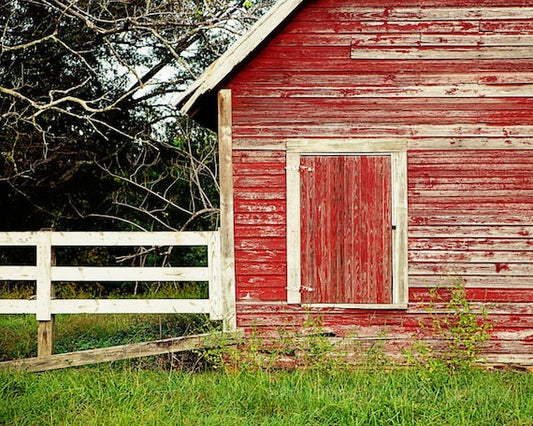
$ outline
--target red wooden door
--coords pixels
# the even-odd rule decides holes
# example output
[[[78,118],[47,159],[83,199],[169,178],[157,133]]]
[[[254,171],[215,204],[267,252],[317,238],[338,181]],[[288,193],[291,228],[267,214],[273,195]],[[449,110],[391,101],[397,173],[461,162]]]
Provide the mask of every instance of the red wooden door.
[[[391,206],[391,156],[370,155],[322,156],[301,156],[301,281],[302,303],[387,304],[392,303]]]

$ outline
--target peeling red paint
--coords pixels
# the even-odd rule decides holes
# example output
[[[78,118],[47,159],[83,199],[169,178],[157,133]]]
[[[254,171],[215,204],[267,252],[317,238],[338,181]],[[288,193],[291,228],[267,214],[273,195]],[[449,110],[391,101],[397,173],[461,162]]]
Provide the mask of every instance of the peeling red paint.
[[[430,324],[431,316],[421,307],[409,306],[407,310],[310,310],[286,303],[286,217],[294,212],[286,211],[285,142],[292,140],[337,139],[342,142],[358,139],[403,139],[417,148],[408,150],[409,301],[429,302],[431,287],[453,284],[454,279],[464,277],[468,299],[494,307],[489,316],[497,331],[489,349],[498,353],[526,352],[527,331],[533,329],[533,239],[533,99],[529,87],[533,77],[533,58],[498,57],[479,59],[448,58],[441,52],[467,51],[502,51],[501,45],[510,35],[533,36],[533,22],[518,15],[522,8],[532,6],[517,0],[408,0],[401,2],[371,0],[362,6],[346,0],[318,0],[308,3],[227,83],[233,94],[233,113],[237,305],[239,325],[246,327],[262,322],[267,327],[302,325],[309,313],[323,317],[324,325],[337,331],[352,328],[370,336],[383,327],[397,337],[418,332],[420,323]],[[386,49],[398,55],[393,59],[351,59],[353,46],[371,52]],[[421,42],[423,35],[433,37],[430,46]],[[427,17],[446,13],[446,20]],[[439,48],[438,59],[430,58]]]
[[[502,271],[509,271],[510,269],[509,265],[508,264],[496,263],[495,264],[495,269],[497,273],[500,273]]]

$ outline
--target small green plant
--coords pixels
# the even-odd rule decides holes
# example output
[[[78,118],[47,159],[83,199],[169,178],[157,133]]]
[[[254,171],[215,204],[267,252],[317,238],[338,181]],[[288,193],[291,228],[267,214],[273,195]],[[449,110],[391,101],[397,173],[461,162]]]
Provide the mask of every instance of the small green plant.
[[[207,343],[208,349],[204,349],[197,351],[206,364],[216,370],[223,370],[227,372],[245,371],[249,372],[264,371],[271,371],[279,368],[280,360],[287,355],[294,355],[294,349],[289,341],[285,337],[285,332],[281,329],[277,330],[278,335],[275,337],[270,333],[263,332],[260,328],[254,328],[251,332],[236,341],[229,336],[223,335],[209,336]]]
[[[323,315],[314,315],[308,312],[302,328],[295,333],[295,337],[291,342],[295,352],[297,365],[307,369],[323,371],[331,371],[337,368],[343,368],[346,355],[346,351],[344,347],[334,340],[334,334],[327,330],[323,324]]]
[[[392,365],[385,353],[384,348],[385,335],[380,335],[377,339],[362,343],[357,334],[340,337],[336,335],[323,326],[323,316],[308,313],[305,320],[301,326],[288,325],[284,327],[278,327],[274,330],[257,326],[237,344],[228,344],[224,336],[218,337],[218,344],[209,345],[210,349],[202,350],[198,352],[205,361],[215,369],[220,369],[229,372],[243,371],[248,372],[301,369],[322,372],[329,372],[351,370],[361,367],[368,369],[381,368],[385,365]]]
[[[430,290],[430,298],[427,308],[431,321],[429,325],[421,322],[420,326],[421,332],[424,336],[414,340],[412,347],[403,353],[409,363],[422,366],[431,371],[443,368],[454,369],[472,367],[479,359],[480,351],[483,345],[490,337],[492,326],[488,320],[485,306],[477,308],[468,300],[464,280],[460,278],[453,281],[452,286],[448,287],[437,286]]]
[[[370,345],[365,349],[361,352],[362,356],[360,356],[361,360],[361,365],[365,367],[368,370],[380,370],[386,367],[394,366],[391,360],[387,355],[385,349],[385,343],[387,338],[387,334],[385,330],[381,330],[378,334],[377,338],[371,340]]]

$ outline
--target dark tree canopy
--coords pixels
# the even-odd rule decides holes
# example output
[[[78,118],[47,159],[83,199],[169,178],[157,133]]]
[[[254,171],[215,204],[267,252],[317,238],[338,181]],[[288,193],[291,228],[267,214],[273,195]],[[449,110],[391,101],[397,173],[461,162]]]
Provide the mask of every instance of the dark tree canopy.
[[[218,211],[216,145],[212,133],[179,116],[174,104],[177,95],[271,4],[272,0],[253,1],[211,0],[82,0],[10,0],[0,5],[0,205],[2,230],[31,230],[49,226],[58,229],[130,229],[159,230],[212,227]]]

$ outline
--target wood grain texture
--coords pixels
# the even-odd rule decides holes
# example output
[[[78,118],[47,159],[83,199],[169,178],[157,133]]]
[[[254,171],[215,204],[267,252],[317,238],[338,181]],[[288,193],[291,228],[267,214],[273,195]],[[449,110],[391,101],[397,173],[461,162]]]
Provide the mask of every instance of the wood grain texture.
[[[219,146],[220,180],[220,239],[221,247],[220,251],[221,287],[223,322],[224,331],[233,331],[236,327],[235,296],[235,275],[234,220],[233,191],[234,193],[232,154],[232,95],[231,90],[225,89],[218,92],[218,124]]]
[[[223,340],[227,344],[236,344],[242,336],[238,333],[213,333],[199,335],[178,337],[148,342],[138,343],[74,352],[25,359],[1,362],[0,369],[5,370],[20,370],[32,372],[46,371],[113,361],[186,351],[199,350],[218,347]]]
[[[270,328],[300,326],[305,322],[314,319],[319,319],[327,331],[339,332],[343,329],[352,331],[361,330],[365,336],[364,329],[369,330],[368,335],[377,336],[380,331],[393,330],[404,334],[419,331],[421,323],[430,327],[435,317],[419,303],[412,303],[406,311],[390,310],[351,310],[331,308],[315,308],[305,311],[294,305],[279,303],[238,303],[239,326],[243,327],[255,325]],[[530,312],[531,308],[531,303],[519,304],[512,303],[495,305],[488,304],[486,307],[495,337],[494,345],[502,344],[498,339],[498,334],[507,332],[507,338],[518,346],[514,349],[524,352],[530,351],[526,336],[530,336],[533,328],[533,316]],[[528,312],[519,314],[523,306]]]
[[[533,59],[533,54],[531,48],[525,46],[465,47],[460,46],[458,47],[439,46],[438,50],[429,45],[421,47],[401,46],[394,48],[381,48],[377,49],[373,48],[353,47],[351,53],[352,59],[375,60],[389,60],[393,59],[404,60],[412,59],[427,60],[480,60],[497,59],[501,60],[510,59]]]
[[[306,199],[300,196],[300,154],[297,152],[287,152],[286,157],[286,170],[287,177],[286,184],[287,206],[288,213],[287,218],[287,255],[286,259],[287,265],[287,303],[298,304],[302,302],[302,261],[300,253],[302,244],[302,236],[300,230],[301,212],[302,206],[306,207]]]
[[[37,354],[38,357],[44,357],[52,355],[54,352],[54,326],[55,320],[53,316],[50,320],[46,321],[39,321],[38,323]]]
[[[409,249],[411,285],[421,286],[424,280],[429,287],[438,284],[431,274],[439,276],[441,281],[446,281],[445,277],[463,276],[474,285],[516,288],[527,288],[533,285],[530,278],[533,265],[533,245],[531,225],[533,221],[533,181],[530,176],[533,165],[533,153],[526,151],[444,151],[436,152],[412,151],[409,155],[409,179],[410,218],[412,224],[420,223],[426,225],[410,227]]]
[[[36,284],[36,297],[37,303],[36,320],[41,321],[50,322],[52,318],[51,303],[53,292],[52,284],[51,267],[53,258],[52,251],[51,238],[52,232],[48,231],[38,233],[36,249],[36,274],[35,278]]]
[[[302,302],[309,304],[321,303],[386,304],[392,302],[392,254],[391,239],[392,235],[391,214],[392,205],[391,182],[391,156],[302,156],[300,164],[301,183],[302,287]]]
[[[279,240],[293,211],[284,204],[283,157],[285,151],[318,152],[322,144],[334,142],[349,152],[351,140],[366,139],[365,153],[387,140],[390,146],[405,144],[408,153],[406,198],[409,229],[405,239],[409,256],[409,300],[427,301],[430,287],[451,285],[453,278],[463,276],[469,299],[485,303],[508,303],[489,313],[497,334],[489,349],[494,353],[528,352],[525,330],[531,329],[533,317],[520,303],[532,303],[533,176],[533,60],[531,53],[533,8],[529,0],[444,0],[368,1],[363,5],[339,0],[319,0],[307,3],[228,83],[234,94],[234,156],[253,155],[259,167],[254,175],[239,157],[235,167],[247,170],[238,176],[240,221],[236,226],[245,238],[239,241],[242,250],[251,250],[243,266],[238,309],[240,326],[247,327],[261,319],[267,327],[301,324],[307,313],[296,305],[284,306],[283,291],[285,284],[273,250],[283,250]],[[355,327],[376,334],[382,327],[400,334],[415,330],[430,317],[411,306],[405,313],[389,311],[338,309],[316,309],[311,312],[324,316],[325,324],[333,329]],[[302,246],[324,247],[324,233],[339,236],[338,223],[346,220],[327,203],[315,215],[329,214],[334,220],[325,231],[308,220],[309,233],[302,233]],[[353,247],[347,247],[340,258],[328,259],[323,275],[330,279]],[[252,261],[254,250],[269,250],[270,261],[261,268]],[[333,173],[347,191],[352,181],[346,181],[345,170]],[[345,222],[342,227],[347,234],[356,234],[358,224]],[[311,209],[316,197],[301,198],[303,208]],[[342,191],[330,182],[330,197],[338,197]],[[252,239],[254,222],[266,234]],[[310,259],[301,269],[314,270],[316,259]],[[259,159],[267,157],[277,155],[262,166]],[[304,181],[301,187],[307,191],[313,183]],[[251,271],[257,271],[262,276],[256,280]]]
[[[277,150],[233,149],[233,170],[235,226],[236,292],[237,300],[287,300],[286,232],[286,167],[285,152]]]
[[[307,7],[294,17],[293,22],[304,21],[324,21],[332,23],[346,21],[373,21],[377,20],[386,21],[390,20],[407,21],[453,21],[475,19],[489,20],[512,19],[523,19],[533,16],[533,8],[524,6],[516,7],[510,7],[500,3],[495,7],[478,6],[472,7],[457,6],[453,7],[404,7],[396,5],[389,7],[380,7],[376,5],[372,7],[349,4],[345,2],[339,2],[336,6],[322,7]]]

